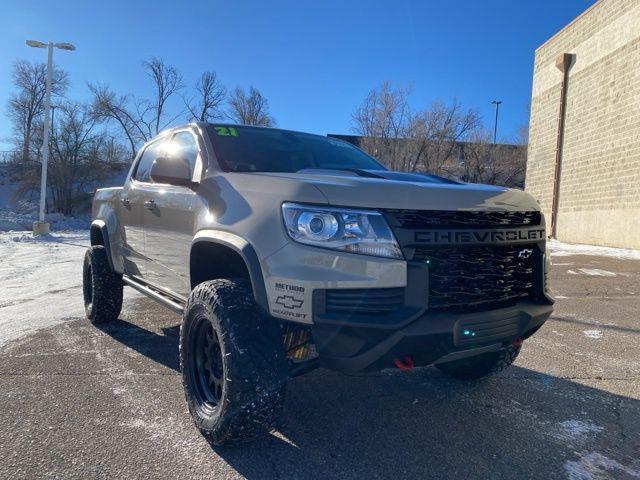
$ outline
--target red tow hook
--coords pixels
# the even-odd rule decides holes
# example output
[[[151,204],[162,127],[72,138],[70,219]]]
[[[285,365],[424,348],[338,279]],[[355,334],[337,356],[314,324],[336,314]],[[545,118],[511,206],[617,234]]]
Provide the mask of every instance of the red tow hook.
[[[405,355],[402,359],[398,358],[395,358],[393,362],[396,367],[402,371],[409,371],[413,369],[414,368],[414,364],[413,357],[410,355]]]
[[[523,343],[523,340],[519,338],[512,342],[512,345],[516,347],[521,347]]]

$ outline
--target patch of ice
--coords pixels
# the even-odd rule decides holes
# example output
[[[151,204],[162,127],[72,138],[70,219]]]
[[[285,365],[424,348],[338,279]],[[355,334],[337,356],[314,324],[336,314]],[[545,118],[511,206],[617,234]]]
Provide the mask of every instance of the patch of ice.
[[[597,246],[577,244],[569,244],[557,241],[558,240],[550,240],[547,244],[551,252],[552,257],[554,256],[558,257],[563,256],[579,255],[602,256],[624,259],[640,260],[640,250],[625,249],[619,248]]]
[[[609,458],[598,452],[591,452],[580,455],[582,456],[576,461],[567,461],[564,466],[569,480],[597,480],[611,478],[620,478],[622,473],[628,478],[640,478],[640,470],[626,466],[615,460]]]
[[[603,337],[603,332],[600,330],[592,329],[594,330],[587,330],[583,331],[584,335],[589,338],[595,339],[599,339]]]

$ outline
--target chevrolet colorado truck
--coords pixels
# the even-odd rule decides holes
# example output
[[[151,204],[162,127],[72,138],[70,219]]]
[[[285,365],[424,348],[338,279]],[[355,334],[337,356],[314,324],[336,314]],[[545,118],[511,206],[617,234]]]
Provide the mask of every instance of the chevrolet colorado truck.
[[[477,379],[507,368],[518,355],[523,341],[539,329],[551,313],[553,301],[547,287],[548,258],[544,218],[536,201],[522,190],[462,183],[431,175],[390,171],[357,147],[333,138],[277,129],[223,124],[194,123],[168,130],[143,146],[135,159],[123,187],[99,189],[95,194],[90,232],[91,245],[84,258],[83,289],[87,318],[95,324],[117,320],[121,310],[125,284],[181,314],[179,357],[186,400],[197,428],[215,445],[239,443],[274,428],[281,413],[287,379],[320,366],[345,373],[431,365],[458,379]]]

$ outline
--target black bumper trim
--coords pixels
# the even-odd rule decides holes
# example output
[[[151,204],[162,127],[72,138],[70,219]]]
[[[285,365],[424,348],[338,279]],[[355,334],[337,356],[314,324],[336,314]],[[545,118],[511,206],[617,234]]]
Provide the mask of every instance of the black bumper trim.
[[[489,311],[455,314],[448,312],[428,311],[409,323],[391,331],[388,325],[383,326],[363,325],[359,323],[349,323],[323,322],[321,318],[316,318],[312,330],[321,365],[327,368],[344,372],[373,371],[392,367],[394,358],[409,355],[413,355],[415,365],[430,365],[446,355],[498,343],[505,344],[519,338],[525,338],[539,328],[551,314],[553,308],[551,304],[528,301],[523,301],[509,307]],[[472,323],[480,332],[484,326],[491,335],[479,335],[475,338],[461,338],[466,326]]]

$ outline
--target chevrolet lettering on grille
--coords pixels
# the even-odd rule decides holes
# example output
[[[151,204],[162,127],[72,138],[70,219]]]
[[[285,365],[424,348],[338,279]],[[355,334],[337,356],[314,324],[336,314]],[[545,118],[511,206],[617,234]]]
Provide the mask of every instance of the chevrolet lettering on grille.
[[[414,243],[423,244],[441,245],[448,244],[474,244],[497,243],[528,243],[537,241],[541,241],[545,239],[545,229],[536,228],[532,229],[468,230],[441,230],[419,231],[414,233]]]

